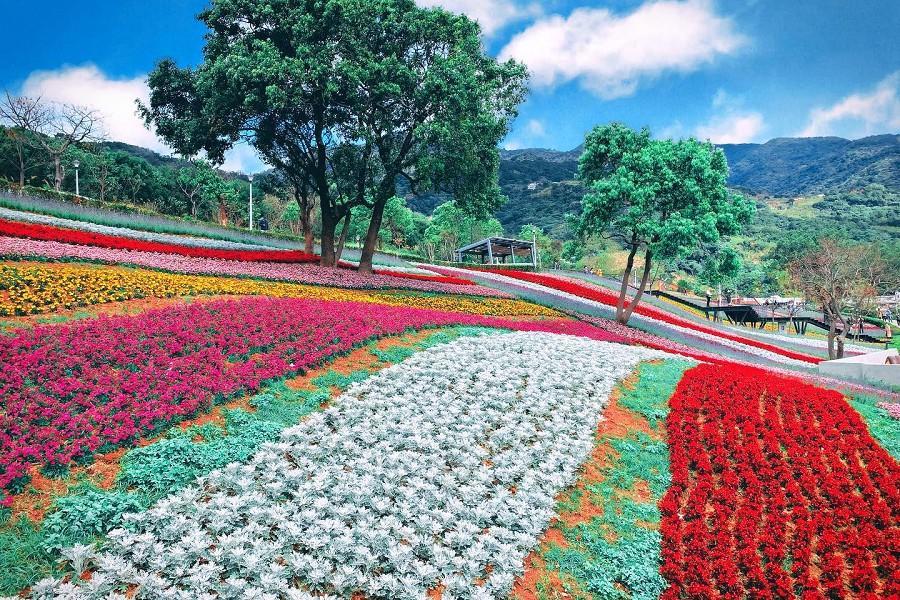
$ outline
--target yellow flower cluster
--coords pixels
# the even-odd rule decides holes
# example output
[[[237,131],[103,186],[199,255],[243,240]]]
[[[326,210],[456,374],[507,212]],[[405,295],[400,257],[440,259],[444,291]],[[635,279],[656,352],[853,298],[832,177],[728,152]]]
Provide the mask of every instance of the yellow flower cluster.
[[[163,298],[204,295],[255,295],[363,302],[497,316],[562,316],[551,309],[518,300],[495,298],[481,298],[350,289],[213,276],[175,274],[132,268],[83,264],[52,264],[9,263],[0,265],[0,315],[6,316],[45,313],[104,303],[144,298]]]

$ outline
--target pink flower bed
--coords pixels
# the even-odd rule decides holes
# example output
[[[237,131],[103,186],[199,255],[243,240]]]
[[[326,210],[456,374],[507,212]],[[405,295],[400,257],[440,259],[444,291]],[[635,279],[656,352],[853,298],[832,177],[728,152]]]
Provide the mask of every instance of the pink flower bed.
[[[0,236],[0,256],[28,257],[33,256],[52,259],[76,259],[102,261],[108,263],[128,264],[180,273],[251,277],[271,280],[359,289],[406,289],[418,291],[498,297],[512,297],[508,294],[475,284],[446,283],[425,278],[416,278],[387,275],[362,275],[350,269],[332,269],[313,264],[296,264],[261,262],[248,262],[183,256],[174,254],[94,247],[57,242],[6,237]]]
[[[208,409],[216,402],[258,389],[263,382],[305,370],[329,356],[346,351],[372,337],[400,333],[410,328],[457,324],[564,333],[615,342],[621,338],[582,322],[562,320],[527,322],[447,312],[346,302],[251,297],[175,306],[131,316],[103,317],[62,325],[18,330],[15,336],[0,337],[0,389],[4,409],[0,413],[0,489],[15,490],[26,480],[29,465],[64,466],[76,459],[89,457],[95,450],[121,445],[163,428],[180,419]]]

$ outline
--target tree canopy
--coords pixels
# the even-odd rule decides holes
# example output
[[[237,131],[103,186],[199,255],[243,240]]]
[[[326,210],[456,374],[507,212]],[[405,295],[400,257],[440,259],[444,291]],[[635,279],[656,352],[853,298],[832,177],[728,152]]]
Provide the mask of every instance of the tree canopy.
[[[442,190],[452,193],[459,207],[474,213],[489,213],[502,201],[496,180],[499,163],[498,145],[525,94],[526,69],[515,62],[500,63],[485,53],[476,22],[438,8],[420,8],[411,0],[216,0],[199,18],[209,27],[202,65],[183,69],[170,60],[161,61],[149,76],[150,102],[141,108],[144,117],[168,143],[189,156],[204,150],[213,162],[221,160],[225,151],[242,138],[252,144],[267,162],[309,185],[318,198],[322,223],[322,263],[334,264],[335,227],[358,205],[372,209],[360,270],[371,270],[371,259],[386,204],[396,193],[397,180],[404,179],[417,191]]]
[[[576,227],[580,238],[603,235],[617,239],[629,252],[617,308],[617,320],[626,323],[646,288],[654,260],[673,260],[701,250],[713,255],[723,250],[722,237],[737,234],[754,213],[754,204],[726,188],[728,165],[723,153],[712,145],[691,138],[679,141],[653,139],[648,129],[636,131],[618,123],[597,127],[588,134],[579,164],[579,177],[589,189],[582,202],[582,213]],[[634,298],[626,305],[629,278],[634,267],[635,257],[641,250],[644,254],[643,276]]]

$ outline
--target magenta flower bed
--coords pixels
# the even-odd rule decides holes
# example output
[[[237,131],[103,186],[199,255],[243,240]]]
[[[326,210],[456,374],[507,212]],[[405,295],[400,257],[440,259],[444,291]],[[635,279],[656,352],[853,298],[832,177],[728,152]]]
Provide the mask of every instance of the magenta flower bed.
[[[56,326],[44,326],[18,331],[14,337],[0,338],[0,467],[0,489],[13,490],[25,480],[29,465],[64,466],[99,449],[120,445],[161,429],[179,419],[210,409],[214,403],[258,388],[263,382],[302,371],[371,337],[400,333],[409,328],[454,324],[491,326],[576,334],[602,340],[620,339],[585,323],[566,321],[520,322],[499,318],[348,302],[252,297],[170,307],[132,316],[104,317]]]
[[[192,257],[168,254],[121,249],[113,249],[54,242],[0,236],[0,256],[93,260],[115,264],[128,264],[180,273],[262,278],[270,280],[358,289],[405,289],[418,291],[509,298],[510,294],[479,285],[446,283],[386,275],[362,275],[350,269],[332,269],[313,264],[253,262]]]

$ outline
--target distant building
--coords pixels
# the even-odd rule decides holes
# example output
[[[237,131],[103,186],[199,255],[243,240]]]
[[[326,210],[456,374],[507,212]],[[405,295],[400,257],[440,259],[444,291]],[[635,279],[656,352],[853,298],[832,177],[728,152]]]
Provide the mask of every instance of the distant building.
[[[528,184],[527,188],[529,191],[533,191],[539,188],[541,184],[537,182],[533,182]]]

